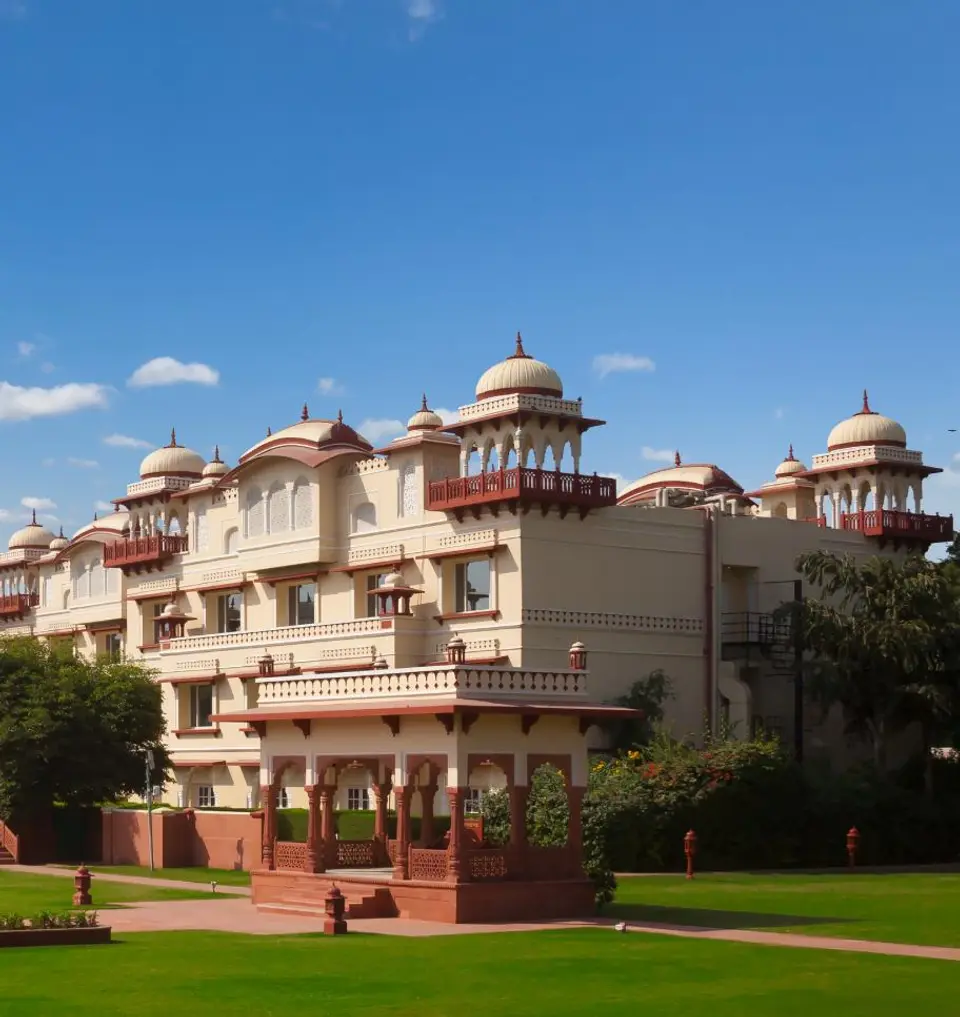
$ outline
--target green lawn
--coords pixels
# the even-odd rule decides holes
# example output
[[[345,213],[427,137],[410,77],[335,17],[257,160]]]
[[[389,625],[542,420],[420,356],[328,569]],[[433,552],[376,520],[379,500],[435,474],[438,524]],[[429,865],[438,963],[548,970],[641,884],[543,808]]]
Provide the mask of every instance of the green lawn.
[[[196,867],[155,869],[152,873],[148,867],[131,865],[109,866],[91,865],[90,869],[96,873],[115,874],[203,883],[218,882],[222,887],[239,886],[250,886],[250,872],[236,870]]]
[[[50,875],[35,875],[7,872],[0,868],[0,913],[16,913],[28,917],[42,910],[63,910],[71,907],[74,888],[73,879]],[[138,901],[214,898],[209,891],[194,891],[112,882],[95,876],[92,882],[93,910]]]
[[[607,912],[619,918],[716,928],[755,929],[927,945],[960,946],[960,875],[922,874],[768,875],[721,874],[698,876],[690,882],[681,875],[622,878],[619,882],[616,902]]]
[[[273,938],[211,933],[161,933],[130,935],[110,946],[0,951],[0,1015],[54,1014],[69,1017],[136,1014],[140,1017],[186,1017],[231,1014],[301,1017],[305,1014],[336,1014],[340,1017],[435,1017],[478,1012],[507,1017],[582,1017],[587,1014],[735,1017],[898,1017],[905,1012],[951,1012],[960,993],[960,963],[868,956],[685,940],[595,929],[409,939],[353,935],[336,939],[319,936]]]

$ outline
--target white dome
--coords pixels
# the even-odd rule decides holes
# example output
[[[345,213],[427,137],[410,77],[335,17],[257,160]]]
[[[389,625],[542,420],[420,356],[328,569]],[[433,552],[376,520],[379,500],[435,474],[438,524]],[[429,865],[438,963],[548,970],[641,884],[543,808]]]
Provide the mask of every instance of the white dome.
[[[13,533],[8,541],[8,550],[41,549],[45,550],[49,549],[51,542],[57,538],[53,533],[37,522],[35,510],[31,523]]]
[[[52,540],[49,546],[49,549],[58,551],[68,546],[69,541],[64,536],[62,527],[61,525],[59,535]]]
[[[563,397],[563,387],[561,377],[548,365],[531,357],[525,353],[519,332],[516,341],[516,351],[512,356],[488,369],[481,377],[476,386],[476,398],[480,400],[502,394],[513,393],[529,393]]]
[[[334,450],[346,446],[365,446],[367,450],[372,448],[369,441],[351,427],[343,422],[342,411],[334,421],[310,418],[306,404],[301,414],[300,422],[282,429],[274,433],[268,428],[267,436],[240,456],[239,463],[243,464],[264,448],[277,449],[285,445],[306,447],[315,451],[329,448]]]
[[[421,408],[408,420],[407,427],[408,431],[423,430],[435,430],[443,427],[443,421],[440,415],[429,409],[426,396],[424,393]]]
[[[111,531],[121,535],[125,530],[129,532],[130,521],[128,512],[124,510],[118,512],[110,513],[102,517],[97,518],[80,528],[73,536],[72,540],[76,540],[88,532],[93,530],[104,531]]]
[[[827,440],[828,451],[862,445],[879,445],[906,448],[907,436],[904,428],[897,422],[870,409],[868,401],[868,393],[863,391],[863,407],[858,413],[837,424],[831,431]]]
[[[403,587],[405,584],[402,575],[398,572],[394,571],[384,576],[380,584],[379,584],[381,588],[388,589],[399,587]]]
[[[219,446],[216,446],[214,457],[202,470],[202,476],[205,478],[214,478],[226,475],[229,471],[229,467],[220,459]]]
[[[806,467],[802,462],[795,458],[792,445],[791,445],[787,456],[776,469],[775,474],[776,478],[784,478],[799,473],[806,472]]]
[[[140,479],[162,476],[200,477],[206,464],[202,456],[192,450],[177,444],[175,429],[171,434],[171,443],[152,452],[143,459],[140,468]]]

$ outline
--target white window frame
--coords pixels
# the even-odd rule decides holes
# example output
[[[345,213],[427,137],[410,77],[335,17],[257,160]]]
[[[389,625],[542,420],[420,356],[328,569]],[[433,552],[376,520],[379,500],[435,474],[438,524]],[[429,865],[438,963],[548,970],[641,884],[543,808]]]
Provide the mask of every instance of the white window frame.
[[[368,788],[364,787],[347,787],[347,809],[351,811],[370,811],[370,793]]]
[[[217,798],[217,791],[215,785],[197,785],[197,808],[216,808],[218,803]]]
[[[492,556],[466,557],[455,562],[453,572],[453,613],[462,614],[481,613],[496,610],[495,603],[495,564]],[[472,563],[486,562],[488,566],[488,585],[487,606],[471,609],[466,603],[462,608],[457,600],[458,594],[458,573],[461,568],[466,570]]]
[[[188,685],[188,728],[192,730],[213,729],[217,726],[208,718],[201,724],[195,697],[200,689],[209,688],[211,692],[211,704],[210,715],[215,714],[217,707],[216,689],[213,682],[207,682]]]

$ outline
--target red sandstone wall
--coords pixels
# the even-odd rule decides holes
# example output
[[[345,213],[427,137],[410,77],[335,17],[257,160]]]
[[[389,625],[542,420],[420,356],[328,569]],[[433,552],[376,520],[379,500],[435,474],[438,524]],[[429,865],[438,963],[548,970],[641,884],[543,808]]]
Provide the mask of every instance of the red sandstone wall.
[[[199,866],[229,869],[250,869],[260,863],[261,818],[244,813],[190,812],[153,812],[154,860],[156,866],[165,868]],[[119,810],[102,812],[103,846],[101,865],[145,865],[149,864],[148,815],[145,811]]]

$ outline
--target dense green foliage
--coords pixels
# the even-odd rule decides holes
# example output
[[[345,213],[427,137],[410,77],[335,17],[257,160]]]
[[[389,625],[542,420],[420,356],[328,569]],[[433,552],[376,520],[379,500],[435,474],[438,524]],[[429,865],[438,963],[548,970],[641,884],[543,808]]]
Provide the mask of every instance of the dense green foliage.
[[[53,647],[38,639],[27,637],[0,640],[0,817],[7,818],[43,811],[58,802],[76,806],[93,805],[142,791],[145,784],[145,752],[152,748],[157,768],[152,781],[162,784],[168,758],[162,744],[164,722],[160,689],[147,670],[134,663],[83,659],[71,651]]]
[[[30,916],[24,916],[14,913],[0,913],[0,931],[19,931],[25,929],[56,929],[91,928],[100,925],[96,911],[81,911],[42,911]]]
[[[340,840],[367,840],[372,838],[374,834],[375,813],[371,810],[338,810],[335,814],[335,828]],[[277,832],[278,840],[303,843],[307,841],[308,814],[306,809],[278,809],[277,816]],[[442,837],[449,828],[449,816],[436,816],[434,820],[434,833],[437,838]],[[390,812],[387,816],[387,832],[389,837],[396,837],[396,813]],[[415,842],[420,837],[420,817],[414,815],[411,819],[411,836]]]
[[[674,697],[671,680],[663,669],[656,669],[633,683],[629,691],[624,695],[615,699],[613,705],[641,711],[642,716],[635,720],[628,720],[614,723],[609,726],[607,744],[612,752],[626,752],[649,744],[663,720],[665,703]]]
[[[807,597],[798,611],[803,645],[807,655],[806,691],[825,711],[838,705],[843,711],[848,733],[866,739],[872,748],[876,766],[885,769],[890,737],[912,725],[921,733],[924,750],[936,745],[953,732],[960,709],[960,597],[948,567],[915,555],[900,561],[875,557],[863,561],[819,551],[800,556],[797,569],[819,594]]]

